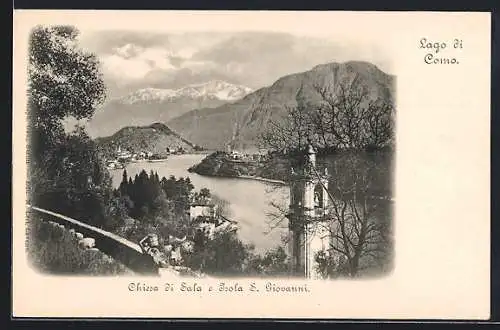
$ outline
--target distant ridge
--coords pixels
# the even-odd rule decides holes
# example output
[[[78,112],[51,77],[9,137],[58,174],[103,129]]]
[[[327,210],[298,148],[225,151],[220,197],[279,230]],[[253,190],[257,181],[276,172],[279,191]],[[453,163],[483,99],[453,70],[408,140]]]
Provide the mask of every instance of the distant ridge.
[[[101,108],[97,110],[87,126],[89,134],[94,137],[99,137],[111,135],[121,128],[132,124],[140,126],[158,122],[165,122],[194,109],[216,107],[226,103],[236,101],[249,93],[253,90],[245,86],[232,84],[221,80],[212,80],[204,83],[189,85],[176,90],[170,89],[146,88],[137,90],[123,97],[112,99]]]
[[[380,99],[388,103],[394,103],[395,77],[385,73],[372,63],[357,61],[352,61],[343,63],[331,63],[318,65],[305,72],[290,74],[279,79],[272,85],[255,91],[235,102],[226,104],[210,109],[206,108],[190,111],[181,116],[170,120],[167,124],[192,142],[210,149],[225,150],[229,144],[238,149],[256,149],[258,136],[267,129],[271,120],[279,120],[287,114],[287,106],[295,106],[297,93],[301,89],[301,97],[305,99],[308,104],[317,104],[321,99],[314,86],[319,85],[334,89],[343,80],[356,78],[361,85],[367,88],[371,100]]]
[[[205,83],[188,85],[188,86],[175,90],[171,89],[148,88],[140,89],[124,97],[114,100],[126,104],[131,104],[143,102],[146,103],[174,101],[182,98],[201,99],[217,99],[223,101],[234,101],[243,97],[252,91],[252,89],[241,85],[237,85],[218,80],[212,80]]]

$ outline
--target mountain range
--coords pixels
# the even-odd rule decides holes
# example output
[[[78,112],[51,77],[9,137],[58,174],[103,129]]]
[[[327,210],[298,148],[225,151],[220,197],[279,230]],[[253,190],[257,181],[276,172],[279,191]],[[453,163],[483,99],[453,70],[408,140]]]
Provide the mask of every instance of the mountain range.
[[[287,75],[279,79],[271,86],[262,88],[245,96],[240,100],[211,108],[202,108],[190,111],[168,121],[167,125],[188,140],[209,149],[215,149],[224,150],[228,144],[237,149],[255,149],[258,143],[259,135],[267,130],[271,122],[284,117],[288,111],[288,107],[297,106],[296,98],[300,90],[301,97],[307,100],[307,104],[318,104],[322,100],[316,87],[321,86],[333,91],[343,81],[356,79],[359,84],[367,89],[369,100],[382,100],[392,105],[394,101],[395,77],[385,73],[376,66],[367,62],[351,61],[343,63],[329,63],[316,66],[309,71]]]
[[[382,71],[376,66],[368,62],[350,61],[342,63],[330,63],[318,65],[307,71],[284,76],[268,87],[261,88],[253,92],[247,87],[232,84],[222,81],[211,81],[207,83],[188,86],[177,90],[163,89],[142,89],[116,100],[110,102],[96,114],[90,124],[90,130],[97,128],[101,135],[109,135],[126,126],[134,125],[136,130],[138,126],[149,127],[153,122],[167,124],[162,130],[183,139],[187,143],[208,149],[225,150],[229,144],[235,149],[246,150],[255,150],[258,144],[259,136],[268,129],[273,121],[278,121],[286,116],[290,107],[296,106],[298,95],[310,105],[318,104],[323,101],[317,86],[333,91],[344,81],[355,81],[368,92],[368,101],[381,100],[389,104],[394,104],[395,77]],[[114,140],[123,135],[122,129],[115,136]]]
[[[249,94],[253,90],[245,86],[232,84],[219,80],[213,80],[205,83],[189,85],[179,89],[142,88],[123,97],[114,99],[106,103],[102,108],[98,109],[87,125],[88,130],[91,136],[107,136],[126,126],[133,125],[137,126],[148,125],[155,122],[165,122],[171,119],[182,115],[194,109],[216,107],[226,103],[235,101]]]

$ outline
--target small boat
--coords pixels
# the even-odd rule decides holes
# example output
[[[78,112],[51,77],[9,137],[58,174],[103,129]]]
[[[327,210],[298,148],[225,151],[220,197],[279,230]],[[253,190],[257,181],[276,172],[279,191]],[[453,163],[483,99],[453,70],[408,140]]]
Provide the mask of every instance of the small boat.
[[[162,162],[167,160],[167,158],[164,158],[160,159],[148,159],[147,162]]]
[[[119,169],[123,169],[125,168],[124,164],[120,162],[115,160],[116,161],[111,161],[107,162],[106,167],[109,170]]]

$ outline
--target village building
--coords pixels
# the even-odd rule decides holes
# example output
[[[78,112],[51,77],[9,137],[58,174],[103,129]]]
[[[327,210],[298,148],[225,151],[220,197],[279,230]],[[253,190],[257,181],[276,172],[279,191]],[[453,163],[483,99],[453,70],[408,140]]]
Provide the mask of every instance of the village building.
[[[196,231],[205,234],[209,239],[213,239],[216,233],[225,230],[236,230],[237,228],[234,222],[224,217],[216,214],[218,206],[212,202],[209,198],[204,198],[193,202],[190,206],[189,212],[190,222]]]
[[[189,210],[191,220],[193,220],[199,217],[215,217],[217,208],[217,205],[214,204],[209,201],[199,201],[192,203],[190,206],[190,212]]]
[[[120,159],[124,160],[129,159],[132,157],[132,153],[130,151],[126,150],[122,150],[120,146],[119,145],[116,153],[116,157],[119,161]]]
[[[307,150],[305,162],[303,166],[297,170],[292,170],[290,189],[290,207],[287,216],[289,220],[289,238],[288,243],[289,253],[291,257],[291,270],[293,273],[300,274],[307,278],[320,278],[315,259],[317,253],[321,251],[328,251],[331,240],[331,222],[327,220],[328,192],[327,193],[328,181],[328,174],[326,168],[321,174],[316,167],[316,153],[313,147],[309,146]]]

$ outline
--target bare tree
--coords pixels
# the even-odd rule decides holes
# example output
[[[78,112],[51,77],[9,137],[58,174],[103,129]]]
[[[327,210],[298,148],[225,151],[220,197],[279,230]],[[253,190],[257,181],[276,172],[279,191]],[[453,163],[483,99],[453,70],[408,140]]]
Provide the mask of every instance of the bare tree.
[[[373,183],[371,171],[376,164],[362,159],[353,154],[347,154],[335,163],[333,175],[336,179],[332,187],[327,191],[329,195],[329,204],[326,221],[322,218],[320,223],[330,234],[331,239],[329,249],[323,261],[333,267],[325,267],[330,270],[325,276],[335,276],[339,274],[344,274],[354,277],[360,272],[371,268],[384,267],[388,264],[391,244],[390,224],[387,220],[390,201],[374,197],[371,192]]]
[[[364,122],[366,133],[367,131],[365,145],[368,146],[375,147],[389,145],[394,142],[395,114],[394,108],[392,105],[379,101],[375,101],[369,103],[366,119]]]
[[[288,112],[284,120],[272,121],[269,128],[262,138],[263,143],[269,148],[280,151],[287,150],[285,154],[293,163],[296,156],[291,150],[300,151],[310,144],[317,148],[341,151],[328,167],[332,178],[329,187],[323,187],[328,194],[330,202],[325,216],[319,218],[305,219],[303,226],[315,231],[320,227],[329,232],[332,239],[328,250],[318,256],[317,260],[322,271],[327,277],[345,275],[354,277],[369,269],[382,268],[388,265],[392,244],[390,222],[391,202],[378,195],[381,189],[376,173],[386,164],[378,164],[376,160],[361,156],[353,151],[367,148],[378,149],[390,145],[394,138],[394,108],[391,101],[373,97],[358,75],[333,84],[315,84],[312,89],[319,97],[319,102],[307,101],[303,96],[304,87],[300,88],[296,95],[297,105],[287,108]],[[275,203],[271,203],[273,211],[269,212],[268,217],[271,230],[285,227],[289,205]],[[307,221],[316,221],[319,226],[305,226]]]
[[[320,148],[332,148],[341,150],[352,149],[362,149],[368,147],[383,147],[392,142],[394,131],[394,108],[388,101],[371,97],[369,90],[362,82],[358,75],[350,79],[345,79],[335,84],[314,84],[312,89],[319,97],[319,102],[308,101],[303,95],[304,85],[296,93],[296,105],[285,107],[287,111],[286,117],[270,121],[269,127],[261,137],[261,144],[274,150],[297,149],[303,149],[308,143]]]
[[[373,172],[377,166],[375,162],[361,158],[356,153],[347,153],[342,155],[334,161],[331,172],[333,179],[328,186],[323,187],[328,195],[329,202],[325,210],[325,215],[311,218],[304,216],[296,225],[300,226],[310,236],[316,235],[319,231],[328,232],[330,239],[330,244],[327,250],[318,254],[316,260],[321,273],[326,277],[332,277],[345,276],[356,277],[362,272],[378,269],[379,270],[389,266],[392,243],[390,215],[391,201],[372,194],[375,185]],[[267,214],[269,231],[288,229],[288,221],[289,205],[284,201],[270,201],[271,209]],[[285,236],[281,239],[283,244],[288,244],[289,237]],[[313,168],[314,173],[319,178],[320,174]]]
[[[293,149],[298,149],[305,148],[315,137],[315,129],[314,125],[311,121],[310,116],[309,109],[302,95],[303,88],[302,85],[296,93],[295,97],[297,104],[295,105],[285,105],[286,112],[286,116],[277,120],[271,120],[269,123],[269,127],[260,137],[260,144],[268,148],[279,151],[285,151]]]

